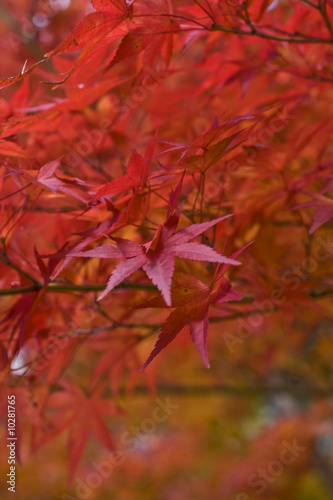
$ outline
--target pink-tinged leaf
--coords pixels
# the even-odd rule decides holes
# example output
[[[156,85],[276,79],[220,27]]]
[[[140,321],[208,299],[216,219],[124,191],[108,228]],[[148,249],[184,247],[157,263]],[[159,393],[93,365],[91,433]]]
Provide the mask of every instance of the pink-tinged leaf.
[[[36,182],[50,190],[54,194],[56,194],[58,190],[69,195],[74,197],[78,199],[84,203],[86,203],[86,200],[72,189],[67,187],[65,183],[60,179],[53,177],[56,170],[60,164],[60,159],[57,159],[46,164],[39,170],[37,175],[33,182],[37,183]],[[70,177],[67,178],[78,184],[85,184],[78,179],[74,179]]]
[[[319,206],[314,216],[313,221],[311,227],[309,231],[309,234],[313,234],[316,230],[333,217],[333,202],[331,207],[329,204],[325,205]]]
[[[147,259],[146,255],[143,254],[124,261],[117,265],[110,277],[108,281],[105,289],[102,293],[98,298],[99,301],[106,296],[112,289],[123,281],[127,277],[146,263]]]
[[[168,306],[171,306],[171,287],[172,277],[174,269],[174,259],[170,254],[159,256],[157,255],[147,261],[143,268],[147,275],[151,280],[158,288],[161,292],[165,301]]]
[[[127,246],[123,245],[122,247],[114,247],[109,244],[103,244],[97,247],[90,250],[78,252],[73,251],[70,255],[73,257],[85,257],[108,258],[131,258],[136,256],[142,252],[140,244],[133,242],[127,242],[130,244]]]
[[[111,237],[111,239],[117,243],[117,246],[120,251],[123,252],[124,256],[128,257],[129,256],[134,256],[142,253],[142,245],[134,241],[128,240],[122,238],[116,237]]]
[[[53,178],[51,181],[46,184],[47,183],[44,183],[45,187],[49,188],[52,192],[52,185],[56,187],[54,188],[66,194],[72,196],[80,201],[85,204],[87,200],[73,190],[69,188],[65,187],[64,183],[62,181],[58,180],[58,182],[54,182]]]
[[[220,254],[213,249],[203,244],[195,242],[191,242],[189,243],[184,243],[181,245],[173,247],[168,247],[168,252],[173,255],[186,259],[202,261],[225,263],[231,265],[240,265],[241,263],[235,260],[226,257]]]
[[[82,234],[82,236],[85,236],[85,239],[76,244],[76,245],[65,252],[65,259],[54,275],[53,274],[52,279],[55,279],[72,259],[76,253],[78,253],[84,248],[97,239],[102,236],[116,226],[120,219],[121,213],[117,210],[111,219],[106,220],[94,227],[89,229]],[[53,256],[56,257],[57,255]],[[59,256],[62,257],[62,255]]]
[[[95,248],[85,251],[71,252],[71,257],[85,257],[106,258],[110,259],[115,258],[120,258],[127,257],[126,255],[122,255],[124,254],[116,248],[111,246],[112,245],[104,244]],[[133,255],[127,255],[129,257],[133,257]]]
[[[206,368],[210,368],[209,359],[208,361],[207,344],[208,328],[209,324],[208,319],[209,311],[208,313],[208,306],[203,317],[197,320],[192,321],[190,324],[190,333],[193,341],[201,357]]]
[[[218,279],[215,278],[212,283],[212,285],[209,298],[209,302],[213,304],[216,303],[222,303],[232,301],[237,301],[242,300],[242,296],[236,293],[232,290],[230,281],[221,275]]]
[[[317,210],[314,216],[312,224],[308,233],[311,234],[329,220],[333,217],[333,200],[319,193],[313,194],[308,194],[312,197],[312,201],[306,202],[293,208],[294,210],[307,207],[317,207]]]
[[[56,170],[60,165],[60,159],[56,159],[56,160],[50,162],[41,167],[37,175],[37,180],[42,183],[45,179],[47,179],[53,175]]]
[[[229,214],[227,215],[213,220],[213,221],[196,224],[191,225],[184,228],[176,232],[174,236],[171,237],[168,241],[169,244],[175,244],[179,245],[185,243],[199,235],[211,227],[222,221],[227,219],[234,214]]]
[[[231,215],[224,216],[209,222],[189,226],[175,233],[179,220],[182,208],[182,203],[173,214],[171,210],[180,192],[182,182],[182,178],[176,187],[176,196],[172,196],[169,205],[170,213],[164,224],[159,226],[152,240],[142,245],[120,238],[112,238],[117,244],[117,249],[111,246],[105,245],[83,252],[71,251],[72,256],[84,257],[117,258],[123,257],[128,259],[117,266],[111,275],[105,289],[98,300],[100,300],[117,285],[141,266],[151,280],[161,292],[166,304],[171,307],[171,286],[174,267],[174,256],[194,260],[216,262],[235,265],[241,264],[233,259],[223,256],[211,248],[202,244],[188,241],[219,222],[230,217]],[[143,165],[144,161],[140,155],[133,150],[127,177],[131,183],[130,176],[141,184],[142,174],[147,175]],[[100,189],[96,196],[100,194]]]

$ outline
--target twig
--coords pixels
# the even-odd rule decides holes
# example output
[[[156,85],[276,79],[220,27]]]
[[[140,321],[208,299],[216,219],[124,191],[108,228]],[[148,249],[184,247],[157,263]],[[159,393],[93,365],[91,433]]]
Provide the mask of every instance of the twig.
[[[22,276],[26,278],[34,284],[37,285],[38,281],[32,276],[28,273],[23,270],[9,259],[6,252],[6,249],[4,240],[2,240],[3,245],[3,249],[2,256],[0,253],[0,261],[4,263],[7,266],[11,268],[17,272]]]
[[[333,40],[333,28],[328,15],[327,10],[327,4],[326,0],[318,0],[318,7],[317,7],[329,32],[332,42]]]
[[[295,37],[291,35],[282,37],[283,36],[278,36],[272,35],[258,31],[257,29],[255,33],[251,31],[247,31],[236,28],[227,28],[220,25],[215,25],[211,27],[211,31],[220,31],[232,34],[250,36],[256,36],[263,39],[273,40],[278,41],[291,43],[320,44],[332,44],[333,40],[328,38],[308,37],[304,35],[299,35]]]

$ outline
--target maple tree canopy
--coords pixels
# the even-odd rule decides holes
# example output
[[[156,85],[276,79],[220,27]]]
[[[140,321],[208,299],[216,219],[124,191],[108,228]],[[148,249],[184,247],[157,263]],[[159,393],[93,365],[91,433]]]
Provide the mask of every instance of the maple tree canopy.
[[[333,110],[333,0],[55,0],[4,0],[0,6],[0,392],[3,444],[12,436],[16,445],[0,448],[4,478],[13,459],[12,483],[0,485],[5,498],[11,486],[19,498],[58,499],[96,498],[186,500],[194,499],[250,500],[254,498],[319,500],[333,496],[332,318],[333,206],[332,114]],[[44,458],[52,453],[53,473]]]

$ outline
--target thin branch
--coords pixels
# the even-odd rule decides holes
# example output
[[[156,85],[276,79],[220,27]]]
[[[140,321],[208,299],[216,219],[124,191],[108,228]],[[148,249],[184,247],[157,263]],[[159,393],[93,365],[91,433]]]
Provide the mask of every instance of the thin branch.
[[[332,41],[333,41],[333,28],[330,20],[328,15],[327,8],[327,4],[326,0],[318,0],[318,7],[317,7],[321,15],[329,33]]]
[[[24,286],[13,287],[8,289],[0,289],[0,296],[5,296],[21,294],[37,292],[38,291],[42,288],[42,285],[38,283],[39,284]]]
[[[232,34],[250,36],[255,36],[264,39],[291,43],[320,44],[333,44],[333,39],[313,37],[303,35],[291,36],[278,36],[272,35],[258,31],[254,33],[252,31],[247,31],[236,28],[227,28],[220,25],[215,25],[210,28],[210,30],[215,31],[220,31]]]
[[[46,286],[47,291],[58,293],[68,293],[75,292],[86,293],[103,291],[107,284],[87,284],[57,283],[53,282],[46,285],[37,281],[36,283],[26,286],[19,286],[6,289],[0,289],[0,296],[13,295],[36,292],[40,290],[45,286]],[[130,283],[124,282],[113,288],[116,290],[125,289],[132,290],[159,291],[155,285],[148,283]],[[316,299],[333,295],[333,290],[326,290],[319,292],[310,292],[309,297]],[[255,297],[249,296],[248,297],[244,296],[242,302],[243,303],[250,303],[255,300]],[[224,319],[228,317],[221,317],[220,321]]]
[[[52,282],[54,283],[48,283],[47,287],[48,291],[57,292],[83,292],[102,291],[106,288],[106,284],[88,284],[78,285],[70,283],[65,283],[61,284]],[[138,290],[157,291],[157,287],[152,284],[148,283],[131,283],[123,282],[115,287],[115,289],[127,289]]]
[[[210,19],[214,22],[213,14],[206,9],[198,0],[194,0],[194,1],[199,7],[200,8],[207,14]],[[208,7],[210,8],[210,6],[208,3]]]
[[[12,295],[36,292],[45,286],[46,286],[47,291],[58,293],[66,293],[75,292],[86,293],[103,291],[107,284],[83,284],[81,285],[69,283],[55,283],[53,282],[46,285],[39,282],[37,282],[31,285],[14,287],[7,289],[0,289],[0,296]],[[127,289],[138,290],[157,291],[157,287],[149,283],[130,283],[124,282],[114,288],[117,289]]]
[[[250,29],[252,34],[257,34],[257,30],[256,29],[253,25],[248,12],[248,4],[247,0],[242,4],[242,5],[244,13],[241,11],[240,10],[239,15],[241,18],[246,24]]]
[[[23,270],[18,266],[11,261],[8,257],[7,254],[4,240],[2,240],[3,245],[3,249],[2,256],[0,253],[0,261],[4,263],[7,266],[11,268],[17,272],[22,276],[26,278],[34,284],[37,285],[38,281],[32,276],[28,273]]]
[[[317,44],[321,43],[326,44],[333,44],[333,38],[321,38],[304,35],[302,34],[294,35],[290,33],[286,36],[277,36],[258,31],[252,24],[249,18],[244,14],[240,15],[241,19],[250,27],[250,31],[248,31],[236,28],[227,28],[218,24],[214,24],[210,27],[207,26],[193,19],[187,18],[183,16],[170,14],[155,13],[153,14],[140,14],[132,16],[137,18],[154,16],[157,17],[166,17],[183,20],[196,24],[208,31],[220,31],[232,34],[251,36],[256,36],[260,38],[265,39],[293,43],[304,43],[308,44],[312,43]],[[182,27],[181,31],[186,31]],[[155,33],[147,33],[151,35]]]

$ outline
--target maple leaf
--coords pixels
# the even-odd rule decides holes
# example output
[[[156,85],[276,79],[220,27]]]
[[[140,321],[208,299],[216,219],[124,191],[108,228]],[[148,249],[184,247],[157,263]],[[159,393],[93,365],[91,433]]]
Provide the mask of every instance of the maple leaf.
[[[44,62],[44,58],[43,60],[39,61],[31,66],[28,70],[25,69],[27,61],[26,62],[20,74],[15,76],[0,78],[0,89],[6,87],[22,80],[32,72],[33,72],[35,68]]]
[[[103,46],[102,41],[106,39],[110,32],[120,25],[128,16],[129,12],[125,0],[116,0],[107,2],[99,0],[93,0],[93,6],[97,9],[102,9],[99,11],[90,13],[85,16],[74,29],[72,33],[68,36],[62,44],[52,51],[44,55],[49,58],[59,54],[63,54],[69,52],[82,48],[81,52],[67,76],[60,82],[53,82],[59,84],[64,83],[83,61],[87,59],[98,44],[102,50]]]
[[[32,322],[33,316],[45,293],[45,288],[38,291],[25,294],[21,297],[18,300],[8,311],[4,318],[0,322],[0,333],[9,331],[11,342],[11,356],[13,357],[19,352],[23,345],[33,334],[33,324]]]
[[[35,246],[34,248],[36,261],[44,281],[44,284],[47,285],[51,280],[51,276],[54,270],[59,262],[60,258],[53,257],[49,258],[49,260],[47,264],[45,264],[38,252]]]
[[[152,156],[154,143],[156,139],[155,135],[153,139],[149,144],[146,151],[145,158],[142,157],[136,150],[132,150],[130,159],[127,168],[127,173],[126,175],[112,180],[101,187],[99,189],[90,202],[93,203],[103,197],[113,195],[127,191],[130,189],[134,189],[145,183],[148,175],[149,165],[149,160]]]
[[[225,257],[206,245],[196,242],[188,242],[216,224],[232,216],[232,214],[220,217],[212,221],[192,225],[176,231],[180,216],[182,205],[173,213],[169,214],[164,224],[160,225],[152,240],[144,244],[120,238],[110,238],[118,245],[105,244],[90,250],[83,252],[72,253],[72,256],[81,257],[116,258],[125,258],[125,260],[116,266],[109,279],[105,289],[98,300],[102,299],[116,286],[135,271],[142,267],[149,278],[161,292],[166,304],[171,306],[171,283],[175,264],[174,257],[179,257],[192,260],[215,262],[236,265],[241,264],[234,259]],[[172,195],[169,208],[176,201]]]
[[[0,156],[9,157],[19,157],[27,159],[31,159],[31,157],[28,152],[24,151],[19,145],[13,142],[2,140],[0,140]]]
[[[64,261],[52,277],[54,280],[73,258],[75,253],[80,251],[94,241],[107,233],[116,227],[120,219],[121,214],[117,209],[114,213],[111,219],[108,219],[102,222],[80,234],[80,235],[84,237],[83,239],[64,252],[65,257]],[[45,257],[51,257],[55,258],[59,256],[63,257],[61,250],[53,255],[42,256]]]
[[[175,273],[173,278],[174,284],[172,291],[172,306],[177,308],[168,316],[164,325],[156,342],[153,350],[141,369],[141,371],[147,367],[157,354],[159,354],[178,334],[188,323],[190,326],[190,335],[201,357],[206,368],[210,367],[208,358],[207,347],[207,342],[209,321],[209,306],[212,304],[219,304],[232,301],[239,301],[243,299],[238,293],[234,292],[228,279],[222,276],[230,264],[226,263],[218,273],[216,273],[211,285],[209,286],[192,276],[181,273]],[[135,308],[156,307],[166,307],[160,297],[156,297]],[[236,257],[246,248],[253,242],[251,242],[235,252],[231,257]]]
[[[317,210],[314,216],[309,232],[311,234],[333,217],[333,200],[321,194],[317,193],[308,193],[312,197],[312,201],[306,202],[295,207],[294,210],[296,209],[308,207],[317,207]]]
[[[171,18],[173,7],[172,3],[167,0],[147,0],[144,2],[138,2],[135,4],[137,21],[142,25],[132,29],[123,37],[113,58],[104,71],[108,71],[116,65],[130,57],[141,55],[141,63],[143,67],[152,67],[158,57],[162,56],[167,66],[168,66],[171,58],[173,45],[173,34],[181,28],[175,18]]]
[[[57,159],[46,164],[40,169],[37,175],[36,180],[43,186],[49,189],[54,195],[58,190],[62,192],[70,195],[76,198],[85,203],[87,201],[74,191],[66,186],[64,182],[58,178],[54,176],[55,170],[59,167],[60,163],[60,159]],[[85,184],[78,179],[68,178],[76,182],[74,183]]]
[[[85,203],[87,202],[83,197],[67,186],[66,183],[81,185],[86,185],[86,183],[77,178],[73,178],[69,176],[63,176],[64,181],[54,175],[62,160],[59,158],[48,163],[42,166],[35,177],[31,173],[35,171],[29,171],[14,167],[5,165],[7,169],[17,174],[25,176],[31,183],[46,188],[54,194],[55,194],[59,191],[72,196]]]
[[[139,186],[135,191],[125,210],[122,212],[115,207],[109,200],[106,200],[107,209],[113,213],[112,217],[81,233],[76,233],[83,237],[83,239],[74,245],[64,251],[59,251],[52,255],[43,255],[43,258],[52,258],[52,259],[65,257],[64,261],[52,277],[54,280],[73,258],[87,246],[98,239],[105,236],[109,233],[118,229],[127,223],[137,195]]]
[[[48,399],[48,406],[59,410],[57,421],[53,425],[49,431],[45,433],[40,444],[44,444],[51,439],[65,430],[69,428],[68,443],[69,469],[69,483],[72,481],[74,473],[84,449],[90,428],[97,440],[104,446],[112,450],[114,449],[114,444],[107,426],[103,419],[102,415],[115,416],[122,412],[110,401],[101,397],[101,387],[97,387],[88,397],[72,382],[63,380],[61,384],[65,390],[53,392]]]

